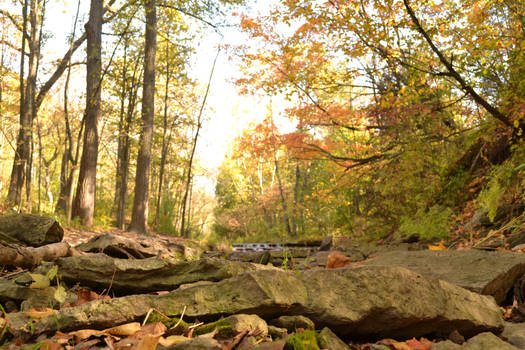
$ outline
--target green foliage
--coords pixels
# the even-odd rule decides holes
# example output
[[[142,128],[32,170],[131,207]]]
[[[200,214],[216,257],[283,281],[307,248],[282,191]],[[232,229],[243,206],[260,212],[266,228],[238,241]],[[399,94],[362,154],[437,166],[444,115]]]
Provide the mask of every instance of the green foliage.
[[[311,330],[306,330],[301,333],[296,333],[288,338],[287,339],[286,344],[284,348],[286,350],[320,350],[318,343],[317,344],[316,332]]]
[[[505,201],[506,196],[511,201],[522,201],[525,193],[524,189],[525,183],[524,177],[525,171],[525,164],[521,162],[525,159],[525,145],[514,146],[512,157],[500,165],[494,166],[489,177],[490,179],[487,184],[479,194],[476,200],[476,205],[480,208],[486,210],[489,219],[492,223],[496,217],[498,209]]]
[[[399,228],[399,235],[404,236],[408,236],[414,234],[418,234],[424,238],[438,238],[443,239],[448,238],[449,234],[450,217],[453,211],[449,208],[435,205],[437,206],[430,207],[428,211],[422,210],[418,210],[413,216],[406,216],[401,219],[401,224]]]

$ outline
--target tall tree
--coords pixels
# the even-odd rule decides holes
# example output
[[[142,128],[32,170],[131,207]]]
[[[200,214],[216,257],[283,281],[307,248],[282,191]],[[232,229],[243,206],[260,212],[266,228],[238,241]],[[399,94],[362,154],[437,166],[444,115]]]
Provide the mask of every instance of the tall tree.
[[[40,37],[38,32],[38,28],[40,5],[40,1],[34,0],[25,0],[22,9],[23,14],[22,39],[22,53],[25,53],[26,41],[29,49],[28,62],[28,75],[24,84],[25,55],[21,54],[20,77],[20,126],[17,141],[16,148],[8,194],[8,199],[11,204],[20,207],[22,199],[22,191],[28,170],[30,169],[31,137],[32,120],[37,108],[35,104],[37,75],[40,46]],[[27,33],[28,22],[29,24],[29,35]],[[27,13],[28,5],[29,7],[29,19]]]
[[[72,216],[79,217],[84,225],[92,226],[93,220],[95,200],[96,178],[96,173],[98,153],[98,123],[101,112],[101,48],[103,13],[103,0],[91,0],[89,19],[86,25],[87,39],[87,68],[86,93],[85,130],[83,142],[83,148],[79,173],[79,178],[75,197],[73,205]]]
[[[145,43],[144,77],[143,84],[142,115],[142,120],[140,140],[140,149],[138,154],[136,175],[135,182],[135,193],[133,205],[131,223],[128,230],[135,232],[147,232],[148,228],[147,225],[151,159],[151,152],[153,137],[155,106],[155,78],[156,56],[156,43],[157,27],[156,4],[156,0],[145,0],[144,5],[146,14]]]

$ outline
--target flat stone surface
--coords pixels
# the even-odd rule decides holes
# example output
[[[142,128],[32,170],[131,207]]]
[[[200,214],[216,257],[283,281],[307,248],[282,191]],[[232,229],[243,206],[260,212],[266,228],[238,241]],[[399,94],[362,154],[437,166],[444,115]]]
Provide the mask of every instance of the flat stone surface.
[[[151,308],[156,309],[168,316],[179,316],[185,308],[185,317],[207,321],[216,320],[223,316],[235,314],[255,314],[264,319],[271,319],[284,315],[303,315],[308,317],[319,327],[328,327],[341,338],[414,337],[441,333],[446,336],[455,329],[466,336],[471,336],[484,331],[500,332],[504,326],[501,312],[492,297],[476,294],[441,280],[429,279],[401,267],[360,267],[309,271],[299,274],[277,270],[264,270],[246,273],[209,285],[197,286],[161,295],[134,295],[106,300],[97,300],[80,306],[63,309],[36,321],[23,313],[12,313],[7,316],[10,332],[14,335],[49,333],[59,330],[64,331],[89,328],[102,329],[143,318]]]
[[[525,253],[492,252],[479,250],[441,251],[422,250],[424,251],[399,251],[378,253],[364,262],[364,266],[397,266],[404,267],[428,277],[441,279],[480,294],[492,295],[499,304],[504,301],[507,293],[512,287],[517,278],[525,274]]]

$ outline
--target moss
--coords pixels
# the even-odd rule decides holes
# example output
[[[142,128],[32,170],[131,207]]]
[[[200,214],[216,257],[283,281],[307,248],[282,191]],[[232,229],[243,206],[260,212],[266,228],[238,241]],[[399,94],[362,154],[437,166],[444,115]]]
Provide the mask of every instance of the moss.
[[[317,342],[316,332],[308,330],[301,333],[297,333],[293,335],[288,338],[285,345],[284,350],[321,350]]]
[[[231,337],[235,335],[232,329],[232,326],[228,320],[220,320],[206,324],[199,327],[194,330],[194,335],[198,336],[204,334],[209,333],[217,329],[218,333],[217,332],[218,337],[223,338]]]
[[[158,313],[159,312],[152,312],[147,321],[147,323],[151,323],[160,322],[162,323],[169,329],[176,325],[177,323],[179,324],[177,328],[182,327],[180,328],[185,328],[189,327],[189,324],[179,318],[175,317],[167,317]]]

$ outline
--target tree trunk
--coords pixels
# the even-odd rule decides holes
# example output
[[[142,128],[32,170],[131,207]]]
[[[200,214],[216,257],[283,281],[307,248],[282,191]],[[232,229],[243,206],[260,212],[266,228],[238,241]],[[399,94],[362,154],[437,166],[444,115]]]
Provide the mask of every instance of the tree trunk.
[[[170,74],[169,67],[170,69],[169,58],[169,42],[166,45],[166,80],[165,87],[164,104],[163,127],[162,143],[161,158],[159,175],[155,220],[155,227],[158,233],[160,225],[160,211],[162,200],[162,191],[164,179],[165,168],[167,155],[169,147],[171,136],[171,130],[169,137],[167,136],[168,130],[168,100],[169,92]]]
[[[151,161],[151,152],[153,136],[154,102],[155,89],[156,47],[156,0],[145,0],[144,4],[146,13],[145,46],[144,79],[143,86],[142,113],[142,127],[140,139],[140,148],[137,160],[137,166],[135,184],[135,193],[133,205],[131,222],[129,230],[135,232],[147,232],[148,205]]]
[[[91,0],[89,20],[86,25],[87,39],[87,77],[86,94],[87,98],[85,116],[85,128],[82,154],[79,173],[79,178],[75,198],[73,205],[72,216],[80,218],[83,225],[92,226],[94,213],[96,180],[96,173],[98,153],[98,132],[97,127],[100,116],[101,92],[101,45],[103,10],[103,0]]]
[[[274,152],[274,156],[275,172],[278,182],[280,196],[281,198],[281,202],[283,210],[283,215],[286,227],[287,232],[289,236],[292,236],[292,230],[290,225],[290,221],[288,213],[288,210],[285,197],[284,191],[280,174],[280,169],[278,164],[277,151],[276,149]]]
[[[68,94],[71,71],[71,57],[67,59],[68,67],[64,88],[64,108],[65,130],[66,134],[64,138],[64,149],[61,162],[60,181],[60,190],[55,210],[56,214],[61,211],[67,214],[67,217],[70,218],[71,208],[70,209],[71,197],[72,177],[69,173],[73,173],[76,162],[73,158],[72,152],[73,145],[71,127],[70,129],[68,102]],[[71,35],[70,50],[73,48],[77,24],[79,15],[80,1],[77,4],[77,8]]]

